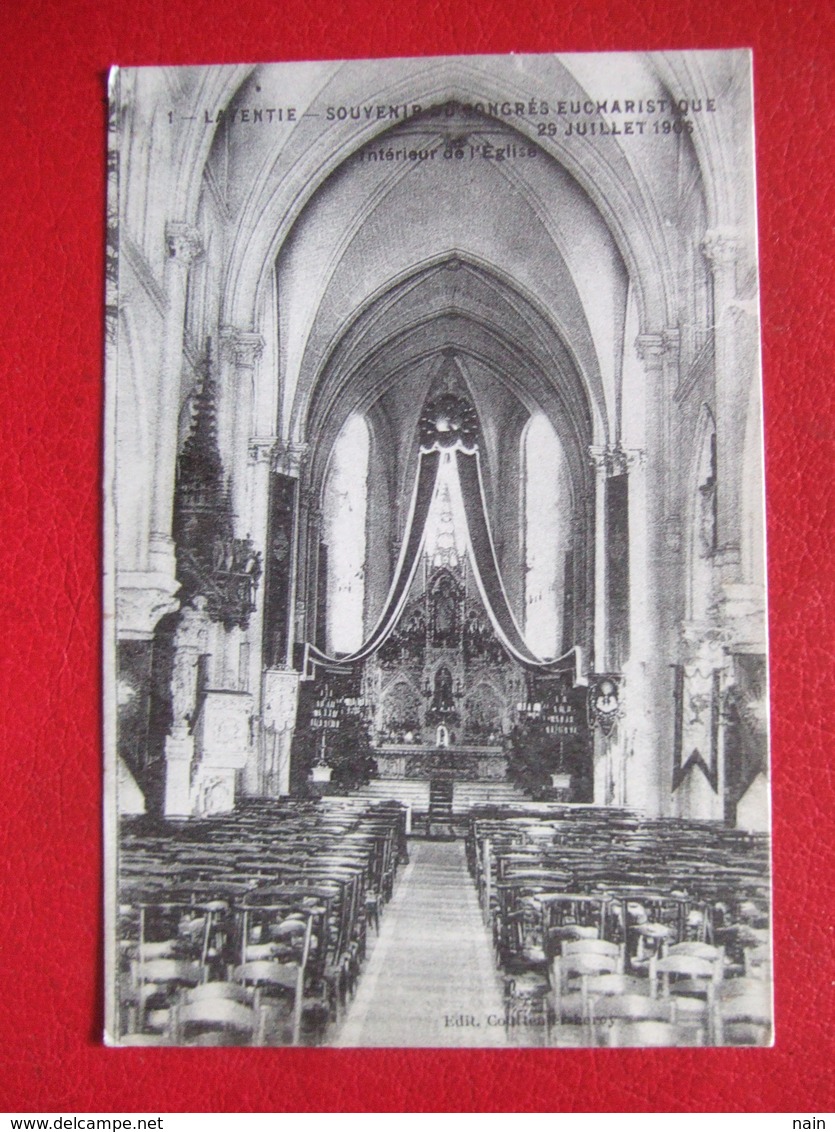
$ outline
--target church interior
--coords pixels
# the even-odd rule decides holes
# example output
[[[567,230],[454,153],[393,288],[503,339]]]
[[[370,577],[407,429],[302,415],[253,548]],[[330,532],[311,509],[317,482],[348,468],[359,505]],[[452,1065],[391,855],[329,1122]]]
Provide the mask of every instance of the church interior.
[[[771,1039],[768,744],[762,451],[750,63],[744,51],[614,56],[533,56],[120,70],[111,80],[108,235],[109,618],[114,890],[109,936],[110,1039],[117,1044],[420,1046],[770,1045]]]

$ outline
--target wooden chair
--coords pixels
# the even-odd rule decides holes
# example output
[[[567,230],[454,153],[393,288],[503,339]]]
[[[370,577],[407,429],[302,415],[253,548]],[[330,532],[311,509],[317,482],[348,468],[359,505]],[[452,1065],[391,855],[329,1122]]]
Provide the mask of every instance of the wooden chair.
[[[672,1023],[675,1018],[675,1006],[671,1002],[653,998],[646,994],[625,993],[625,994],[599,995],[592,997],[589,1003],[589,1027],[593,1045],[599,1046],[624,1044],[623,1037],[629,1030],[624,1024],[649,1023]],[[613,1041],[613,1031],[617,1031],[617,1041]]]
[[[719,989],[716,1006],[716,1044],[767,1046],[772,1042],[772,1019],[771,982],[762,979],[742,977],[726,980]]]
[[[180,988],[196,986],[205,979],[205,970],[201,964],[186,960],[164,957],[141,962],[138,969],[138,984],[136,989],[137,1013],[136,1021],[138,1032],[157,1031],[167,1031],[170,1027],[170,1012]]]
[[[291,1018],[291,1045],[300,1045],[301,1023],[304,1003],[305,969],[302,964],[282,963],[270,960],[249,961],[239,966],[234,973],[234,980],[246,987],[252,987],[254,991],[253,1004],[257,1010],[262,1007],[276,1007],[283,1001],[288,999]],[[268,1010],[267,1015],[272,1015],[275,1021],[276,1010]],[[269,1023],[265,1019],[265,1030]]]
[[[650,962],[649,979],[652,996],[667,1000],[674,999],[676,1006],[676,1021],[680,1028],[688,1028],[693,1031],[695,1039],[691,1044],[711,1044],[715,1038],[715,1002],[716,988],[722,977],[722,965],[716,958],[705,958],[695,955],[680,953],[662,959],[652,958]]]
[[[564,945],[563,954],[554,957],[550,967],[553,1018],[557,1027],[564,1026],[567,1018],[580,1019],[580,1024],[584,1026],[586,1017],[582,985],[583,978],[596,976],[622,974],[622,947],[604,940],[580,940]]]
[[[617,995],[649,996],[648,980],[619,973],[581,974],[579,990],[571,990],[559,996],[558,1000],[560,1015],[555,1021],[558,1035],[563,1039],[573,1033],[575,1040],[572,1044],[594,1044],[591,1013],[591,1004],[596,998]]]

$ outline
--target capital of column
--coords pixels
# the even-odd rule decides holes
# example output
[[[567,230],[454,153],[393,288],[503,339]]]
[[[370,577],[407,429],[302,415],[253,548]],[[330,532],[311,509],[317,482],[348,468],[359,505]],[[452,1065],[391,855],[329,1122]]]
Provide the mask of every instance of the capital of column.
[[[221,328],[220,333],[221,343],[233,361],[236,368],[253,369],[264,350],[264,339],[259,333],[228,326]]]
[[[276,437],[270,436],[268,437],[253,437],[249,439],[248,454],[248,463],[255,465],[270,465],[273,460],[276,446],[278,442]]]
[[[156,625],[162,617],[178,608],[179,602],[175,595],[181,586],[171,575],[155,572],[120,572],[117,585],[116,602],[117,631],[120,639],[152,639]]]
[[[702,663],[710,668],[720,668],[726,666],[728,659],[728,650],[733,638],[730,629],[714,620],[694,621],[681,622],[681,644],[682,658],[685,663],[694,664]]]
[[[740,249],[740,238],[736,229],[728,227],[709,229],[705,234],[700,245],[703,254],[710,264],[714,272],[721,268],[727,268],[733,266],[739,257]]]
[[[590,461],[599,476],[606,478],[613,476],[626,474],[634,467],[643,467],[645,460],[645,449],[626,449],[619,442],[614,445],[593,445],[588,448]]]
[[[274,449],[273,456],[273,470],[282,474],[293,477],[299,477],[309,453],[309,444],[302,442],[288,442],[278,441]]]
[[[184,222],[176,221],[170,221],[165,224],[165,240],[169,261],[188,269],[192,263],[200,259],[204,253],[204,247],[201,234],[197,228]]]
[[[669,360],[677,354],[680,343],[680,331],[676,328],[668,328],[659,333],[643,333],[638,335],[635,341],[635,347],[639,360],[644,363],[646,368],[661,368],[664,363],[665,359]]]
[[[604,478],[607,473],[607,458],[608,446],[604,445],[590,445],[588,449],[589,459],[591,464],[599,478]]]

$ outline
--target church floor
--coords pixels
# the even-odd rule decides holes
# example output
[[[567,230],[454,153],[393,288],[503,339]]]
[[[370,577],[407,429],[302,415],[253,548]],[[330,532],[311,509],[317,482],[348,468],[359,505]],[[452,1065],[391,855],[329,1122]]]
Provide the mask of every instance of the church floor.
[[[411,859],[399,879],[392,900],[385,909],[379,937],[374,941],[354,999],[332,1044],[343,1047],[441,1047],[504,1046],[525,1040],[518,1034],[506,1036],[501,981],[493,961],[492,946],[482,920],[473,883],[467,871],[463,842],[411,841]],[[528,1035],[528,1043],[535,1044],[536,1036]]]

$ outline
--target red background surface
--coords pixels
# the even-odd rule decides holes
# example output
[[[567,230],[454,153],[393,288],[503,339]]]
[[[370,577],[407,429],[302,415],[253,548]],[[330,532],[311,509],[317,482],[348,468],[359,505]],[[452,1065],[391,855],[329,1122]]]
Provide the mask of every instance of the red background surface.
[[[2,72],[0,343],[0,515],[0,600],[5,613],[0,661],[0,843],[0,1109],[32,1111],[370,1110],[511,1111],[723,1110],[820,1112],[834,1109],[832,1037],[835,971],[831,813],[835,800],[833,752],[833,398],[833,147],[835,7],[827,0],[705,0],[545,3],[490,0],[306,3],[302,0],[5,0],[0,16]],[[753,46],[755,63],[766,423],[772,684],[777,1044],[774,1050],[634,1051],[337,1051],[107,1050],[100,1045],[101,1017],[100,469],[101,463],[105,73],[109,64],[179,64],[399,55]]]

